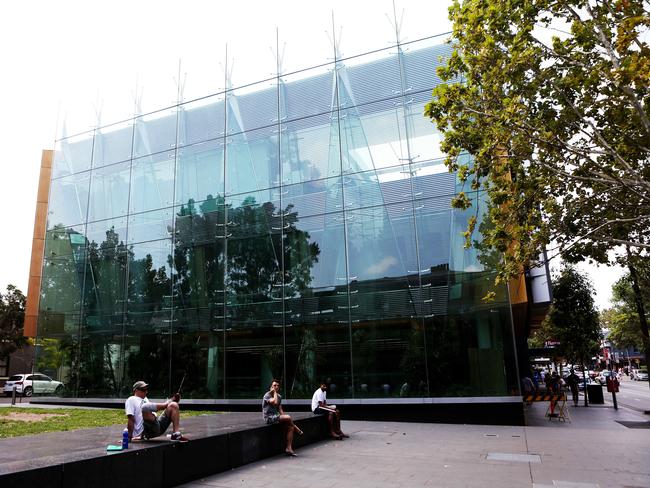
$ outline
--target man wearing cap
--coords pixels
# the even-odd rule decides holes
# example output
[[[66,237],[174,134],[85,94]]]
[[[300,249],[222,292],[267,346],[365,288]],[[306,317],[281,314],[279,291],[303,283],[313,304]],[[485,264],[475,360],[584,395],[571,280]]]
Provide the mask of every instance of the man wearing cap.
[[[134,439],[137,440],[154,438],[163,434],[172,423],[173,427],[173,432],[171,436],[171,440],[183,442],[187,442],[189,440],[182,435],[179,429],[180,414],[178,403],[181,394],[177,393],[171,398],[164,403],[154,403],[149,401],[147,397],[148,385],[145,381],[137,381],[133,386],[133,395],[128,398],[125,403],[125,411],[128,419],[127,426],[130,440]],[[156,416],[156,411],[164,410],[160,416]]]

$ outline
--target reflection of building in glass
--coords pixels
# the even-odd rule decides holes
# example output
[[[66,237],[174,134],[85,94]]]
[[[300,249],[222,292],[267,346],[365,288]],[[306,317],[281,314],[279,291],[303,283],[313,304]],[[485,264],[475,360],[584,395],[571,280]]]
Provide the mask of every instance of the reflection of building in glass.
[[[283,378],[287,398],[308,398],[323,378],[335,385],[335,397],[504,397],[518,392],[510,304],[505,287],[491,304],[481,302],[493,280],[475,249],[465,250],[463,232],[470,213],[486,209],[483,194],[472,195],[478,206],[467,212],[452,211],[449,201],[458,188],[455,177],[443,166],[435,128],[421,114],[437,80],[435,69],[450,48],[434,39],[344,60],[214,95],[58,141],[53,162],[38,317],[38,337],[56,340],[60,361],[46,371],[64,381],[71,396],[123,397],[135,379],[146,378],[160,397],[175,389],[184,376],[184,395],[199,398],[259,398],[273,377]]]

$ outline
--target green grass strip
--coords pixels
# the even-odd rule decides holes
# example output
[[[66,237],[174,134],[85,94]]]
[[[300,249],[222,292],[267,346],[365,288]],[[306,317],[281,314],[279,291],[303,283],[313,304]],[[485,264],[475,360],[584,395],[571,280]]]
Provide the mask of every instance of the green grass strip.
[[[32,408],[17,408],[8,407],[0,409],[0,439],[5,438],[37,434],[49,432],[66,431],[115,425],[120,424],[126,427],[126,416],[123,409],[108,409]],[[210,411],[182,411],[182,417],[186,417],[218,413]]]

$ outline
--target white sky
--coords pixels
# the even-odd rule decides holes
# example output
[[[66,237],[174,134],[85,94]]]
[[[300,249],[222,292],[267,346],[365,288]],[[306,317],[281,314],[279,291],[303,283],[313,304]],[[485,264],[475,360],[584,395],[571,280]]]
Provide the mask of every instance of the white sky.
[[[27,288],[39,167],[42,149],[51,147],[65,120],[67,135],[91,129],[98,121],[103,125],[130,117],[134,112],[136,88],[141,97],[140,111],[146,112],[168,106],[176,101],[176,81],[180,58],[185,100],[216,92],[223,88],[223,67],[227,43],[229,63],[234,59],[232,84],[238,86],[271,76],[276,71],[275,48],[277,27],[285,72],[326,62],[333,57],[331,38],[333,13],[342,55],[348,56],[385,47],[395,41],[395,32],[387,16],[393,17],[393,0],[356,1],[342,0],[262,2],[258,0],[221,2],[214,1],[116,0],[101,3],[85,0],[21,0],[4,2],[0,6],[0,92],[3,98],[0,122],[0,143],[4,153],[4,174],[0,181],[0,204],[4,237],[0,242],[0,290],[11,282],[27,294]],[[395,0],[398,18],[403,11],[402,40],[409,41],[451,30],[446,11],[451,1]],[[598,292],[597,303],[602,307],[607,305],[611,284],[618,275],[601,267],[590,272]]]

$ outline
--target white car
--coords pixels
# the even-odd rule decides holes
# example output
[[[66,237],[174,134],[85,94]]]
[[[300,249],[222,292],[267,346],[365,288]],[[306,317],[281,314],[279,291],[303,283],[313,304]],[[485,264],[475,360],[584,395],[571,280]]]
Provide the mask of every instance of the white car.
[[[10,376],[4,386],[3,390],[6,396],[11,396],[14,385],[16,388],[16,393],[30,398],[34,393],[39,394],[44,394],[53,393],[59,395],[63,394],[64,384],[40,373],[26,373]]]
[[[643,368],[636,370],[632,370],[631,378],[637,381],[648,381],[648,372],[647,368]]]

